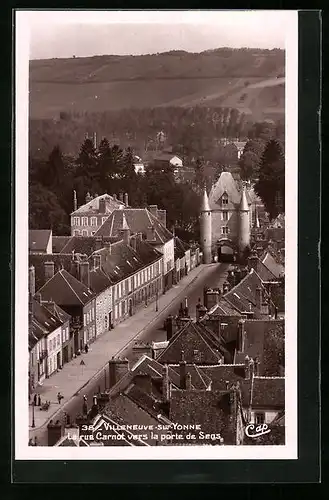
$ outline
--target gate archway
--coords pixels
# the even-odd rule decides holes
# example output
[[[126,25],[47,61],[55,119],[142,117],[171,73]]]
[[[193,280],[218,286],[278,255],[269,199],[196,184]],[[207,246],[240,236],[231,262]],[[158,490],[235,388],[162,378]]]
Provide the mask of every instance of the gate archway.
[[[222,238],[216,241],[217,250],[218,262],[235,262],[237,257],[237,250],[236,246],[230,239],[226,238]]]

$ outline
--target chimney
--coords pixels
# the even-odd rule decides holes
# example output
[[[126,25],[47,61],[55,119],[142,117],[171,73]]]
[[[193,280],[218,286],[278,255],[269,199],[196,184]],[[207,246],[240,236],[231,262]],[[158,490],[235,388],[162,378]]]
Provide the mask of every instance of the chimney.
[[[245,379],[252,379],[254,376],[254,362],[252,358],[249,358],[249,356],[246,356],[245,361]]]
[[[44,264],[45,282],[46,282],[54,276],[54,262],[52,261],[48,261]]]
[[[119,201],[122,202],[123,202],[123,194],[121,191],[119,194]]]
[[[129,202],[128,193],[125,193],[124,196],[124,202],[127,208],[129,206]]]
[[[70,274],[76,278],[79,279],[79,254],[74,254],[74,252],[72,252],[72,258],[70,268]]]
[[[152,348],[151,344],[147,343],[139,342],[141,343],[136,342],[133,346],[132,351],[132,357],[131,361],[133,362],[137,362],[143,355],[147,355],[148,357],[152,358]]]
[[[73,211],[76,211],[78,207],[77,204],[77,195],[75,189],[73,192]]]
[[[35,298],[36,301],[40,304],[41,304],[42,300],[41,294],[40,293],[36,293],[34,298]]]
[[[259,287],[257,287],[256,292],[256,306],[259,311],[261,310],[262,300],[262,289]]]
[[[163,367],[162,372],[162,392],[164,401],[166,402],[170,401],[170,393],[169,372],[168,366],[166,363]]]
[[[191,374],[189,373],[187,373],[186,376],[186,390],[192,390]]]
[[[94,132],[93,137],[93,143],[94,149],[97,149],[97,136],[96,132]]]
[[[259,375],[259,361],[258,357],[255,357],[254,362],[254,375],[257,376]]]
[[[85,198],[86,204],[90,202],[92,199],[92,198],[89,192],[88,191]]]
[[[216,289],[209,289],[206,294],[206,304],[205,304],[208,310],[209,310],[213,307],[219,303],[220,292]]]
[[[230,288],[230,286],[228,282],[226,282],[228,281],[224,282],[223,287],[223,295],[224,295],[229,292]]]
[[[146,239],[149,241],[155,241],[156,239],[155,229],[154,226],[149,226],[147,229]]]
[[[258,260],[259,260],[256,252],[254,250],[251,255],[248,258],[248,266],[249,272],[251,269],[255,269],[256,270]]]
[[[162,223],[163,226],[166,227],[166,210],[158,209],[157,212],[157,216],[158,220]]]
[[[106,202],[105,198],[101,198],[99,201],[99,213],[101,214],[105,214],[106,212]]]
[[[278,317],[278,308],[279,307],[275,306],[274,311],[274,318],[277,319]]]
[[[149,207],[149,211],[154,217],[158,218],[158,209],[157,205],[150,205]]]
[[[112,357],[112,358],[109,362],[109,389],[110,389],[125,375],[129,372],[129,361],[125,358],[126,359],[120,358],[121,357],[117,358]]]
[[[243,320],[239,320],[238,325],[238,351],[240,352],[244,352],[244,348],[245,332],[245,321]]]
[[[29,293],[31,298],[34,297],[35,293],[35,268],[33,265],[29,267]]]
[[[185,317],[189,317],[188,301],[187,297],[185,297],[184,306],[184,315]]]
[[[114,201],[117,201],[117,195],[115,194],[113,194],[112,197]]]
[[[102,249],[103,247],[103,238],[100,236],[96,236],[95,245],[95,250],[97,251]]]
[[[97,269],[101,268],[101,255],[99,254],[94,254],[93,257],[93,265],[94,269]]]
[[[182,350],[181,355],[181,360],[179,364],[180,371],[179,369],[180,375],[180,388],[182,389],[186,389],[186,362],[184,359],[184,353]]]
[[[80,262],[80,281],[88,288],[90,288],[90,276],[89,261],[82,261],[84,262]]]
[[[196,315],[196,320],[198,321],[202,319],[204,317],[207,312],[207,308],[201,304],[199,308],[197,304]]]
[[[172,315],[169,315],[166,320],[166,327],[167,337],[167,341],[170,341],[174,333],[174,319]]]

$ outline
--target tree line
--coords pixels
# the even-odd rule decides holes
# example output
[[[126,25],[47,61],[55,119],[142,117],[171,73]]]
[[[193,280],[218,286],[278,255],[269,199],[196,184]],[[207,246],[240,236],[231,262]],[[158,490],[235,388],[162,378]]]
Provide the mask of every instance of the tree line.
[[[77,192],[78,205],[84,204],[87,192],[92,195],[128,193],[130,207],[145,207],[152,204],[156,204],[161,208],[167,210],[167,225],[169,229],[175,228],[177,234],[183,235],[189,239],[198,239],[198,219],[200,202],[199,194],[189,182],[176,183],[174,172],[170,165],[162,167],[151,164],[146,167],[146,174],[142,175],[135,172],[135,160],[132,148],[122,149],[117,145],[112,146],[105,137],[96,149],[92,140],[87,138],[82,144],[78,155],[74,157],[63,154],[59,146],[55,146],[46,160],[30,157],[29,164],[29,220],[30,228],[39,229],[53,228],[54,234],[62,235],[70,234],[70,215],[73,210],[73,190]]]

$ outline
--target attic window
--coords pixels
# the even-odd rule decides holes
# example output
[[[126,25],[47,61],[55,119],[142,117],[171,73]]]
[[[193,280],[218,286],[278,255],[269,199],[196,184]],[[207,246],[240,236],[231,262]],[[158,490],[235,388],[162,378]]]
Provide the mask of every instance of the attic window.
[[[138,262],[138,260],[134,255],[133,259],[137,262]]]
[[[115,268],[119,270],[120,270],[119,266],[116,265]]]
[[[252,292],[251,288],[249,286],[247,287],[250,292]]]
[[[86,292],[84,290],[83,295],[85,295],[87,297],[88,296]]]
[[[114,269],[114,273],[117,274],[119,273],[115,270],[117,269]]]
[[[127,261],[126,261],[128,264],[129,265],[132,267],[133,267],[130,261],[127,259]]]
[[[49,327],[50,327],[50,324],[47,322],[45,322],[45,325]]]
[[[235,292],[232,294],[237,297],[239,299],[240,299],[239,295]]]
[[[56,321],[52,316],[51,319],[55,324],[56,322]]]

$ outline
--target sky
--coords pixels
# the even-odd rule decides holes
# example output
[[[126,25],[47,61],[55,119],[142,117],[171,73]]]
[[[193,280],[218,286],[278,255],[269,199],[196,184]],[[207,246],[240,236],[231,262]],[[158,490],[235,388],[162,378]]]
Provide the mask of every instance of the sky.
[[[108,54],[123,55],[135,55],[162,52],[173,50],[185,50],[191,52],[198,52],[225,46],[237,48],[241,47],[264,48],[284,48],[286,35],[289,28],[291,17],[296,11],[195,11],[23,11],[19,12],[24,16],[30,32],[30,59],[77,57]]]

